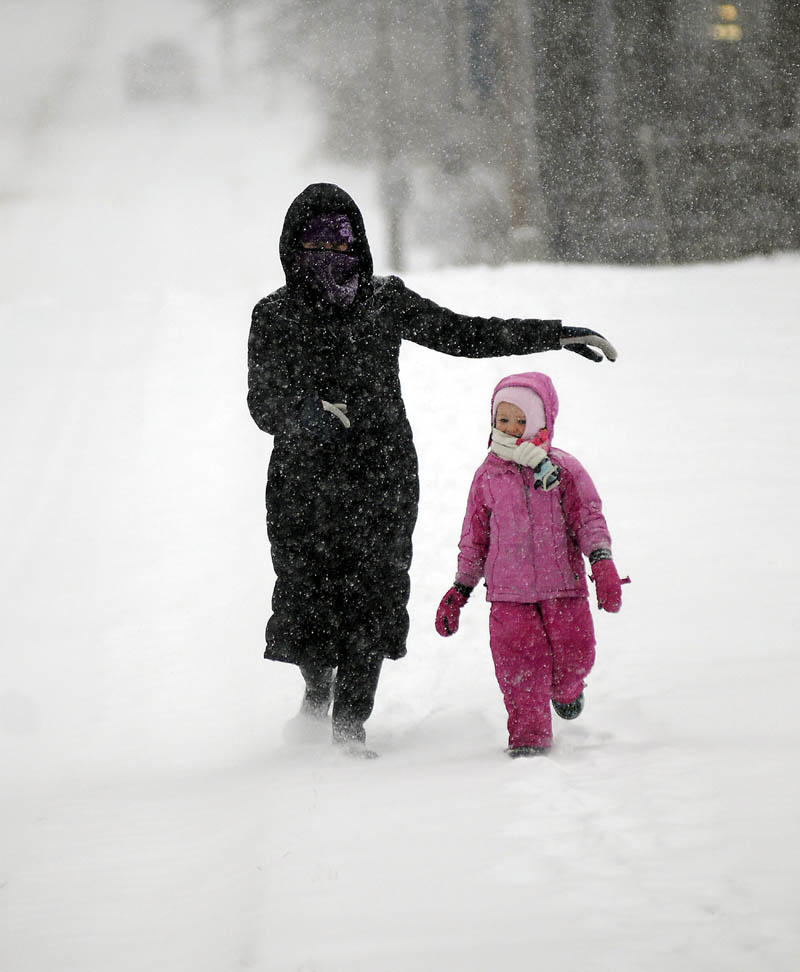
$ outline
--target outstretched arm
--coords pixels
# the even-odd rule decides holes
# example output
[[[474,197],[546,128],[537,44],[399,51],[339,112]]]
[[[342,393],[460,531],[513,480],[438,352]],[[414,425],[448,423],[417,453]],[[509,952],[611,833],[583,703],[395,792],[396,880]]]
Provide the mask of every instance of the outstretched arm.
[[[612,361],[616,359],[616,351],[607,340],[589,329],[564,327],[560,320],[482,317],[459,314],[441,306],[411,290],[397,277],[389,277],[385,284],[393,310],[399,317],[402,337],[429,348],[452,355],[477,358],[529,353],[566,348],[594,360],[600,361],[602,357],[590,348],[597,347]]]

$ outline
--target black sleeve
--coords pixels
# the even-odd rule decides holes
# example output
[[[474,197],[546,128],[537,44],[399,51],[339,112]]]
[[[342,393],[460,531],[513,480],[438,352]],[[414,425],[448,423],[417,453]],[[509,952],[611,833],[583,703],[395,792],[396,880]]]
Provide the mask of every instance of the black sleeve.
[[[402,337],[434,350],[457,356],[477,358],[560,350],[561,320],[483,318],[458,314],[412,291],[398,277],[389,277],[386,283],[390,291],[392,312],[398,316]]]
[[[302,390],[295,387],[290,375],[285,351],[282,347],[275,327],[271,326],[274,309],[269,297],[256,304],[253,311],[248,343],[248,408],[253,419],[259,428],[272,435],[290,431],[296,424],[303,407],[305,397]]]

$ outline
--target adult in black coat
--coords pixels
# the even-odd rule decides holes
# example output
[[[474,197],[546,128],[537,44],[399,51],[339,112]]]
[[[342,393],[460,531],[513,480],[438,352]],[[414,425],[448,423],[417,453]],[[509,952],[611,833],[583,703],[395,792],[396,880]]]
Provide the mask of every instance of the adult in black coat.
[[[276,580],[266,635],[265,658],[298,664],[307,685],[300,716],[324,719],[333,698],[333,740],[366,753],[364,723],[371,713],[383,658],[401,658],[406,652],[410,561],[419,494],[417,460],[399,382],[399,350],[403,339],[449,354],[476,358],[568,348],[595,360],[617,357],[612,345],[589,329],[563,327],[559,320],[479,318],[456,314],[409,290],[397,276],[376,277],[360,211],[349,195],[333,184],[315,184],[306,188],[289,206],[280,240],[280,256],[287,284],[255,305],[249,340],[249,410],[258,427],[275,437],[266,489],[267,525]]]

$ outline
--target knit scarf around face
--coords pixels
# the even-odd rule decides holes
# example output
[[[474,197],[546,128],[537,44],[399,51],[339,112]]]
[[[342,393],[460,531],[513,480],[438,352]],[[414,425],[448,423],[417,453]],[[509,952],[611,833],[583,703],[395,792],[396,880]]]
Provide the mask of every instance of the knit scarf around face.
[[[327,250],[303,250],[299,256],[299,264],[303,277],[311,289],[333,305],[339,307],[349,306],[355,299],[359,282],[358,268],[359,264],[358,257],[350,253]]]
[[[534,444],[526,441],[517,446],[517,439],[498,430],[493,427],[490,442],[490,451],[504,460],[531,467],[533,471],[533,485],[535,490],[549,491],[557,486],[561,478],[561,469],[552,462],[546,453],[549,442],[545,442],[536,452],[539,456],[532,459],[530,447]]]
[[[492,428],[491,433],[490,451],[505,460],[517,462],[519,464],[527,464],[518,458],[519,448],[517,444],[517,438],[502,432],[496,428]]]

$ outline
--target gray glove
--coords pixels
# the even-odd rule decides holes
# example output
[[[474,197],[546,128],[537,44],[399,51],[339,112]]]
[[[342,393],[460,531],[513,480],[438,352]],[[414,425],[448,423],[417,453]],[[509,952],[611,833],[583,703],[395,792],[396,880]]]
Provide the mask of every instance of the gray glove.
[[[304,400],[299,417],[300,427],[321,443],[329,443],[341,436],[343,427],[349,427],[350,422],[342,412],[340,406],[336,406],[337,411],[335,413],[329,403],[324,403],[318,398],[311,396]]]
[[[321,399],[321,403],[324,410],[336,416],[345,428],[351,428],[351,422],[346,415],[347,409],[347,405],[344,403],[339,403],[333,404]]]
[[[614,362],[617,358],[617,351],[609,341],[596,332],[586,328],[561,326],[560,344],[563,349],[570,350],[596,362],[602,361],[602,355],[591,349],[599,348],[608,360]]]

